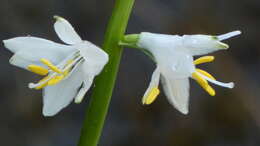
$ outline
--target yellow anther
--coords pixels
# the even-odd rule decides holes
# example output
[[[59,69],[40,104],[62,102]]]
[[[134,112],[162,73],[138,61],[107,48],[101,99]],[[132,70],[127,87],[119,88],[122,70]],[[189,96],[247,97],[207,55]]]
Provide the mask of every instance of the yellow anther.
[[[43,75],[43,76],[48,74],[48,70],[40,66],[36,65],[35,65],[31,64],[33,65],[28,65],[27,69],[28,67],[28,71],[29,70],[34,73],[38,74],[39,75]]]
[[[196,71],[204,75],[213,80],[216,80],[212,75],[205,71],[200,69],[196,69]]]
[[[41,61],[41,62],[47,66],[52,70],[55,72],[60,73],[61,75],[62,72],[58,67],[52,64],[49,60],[43,58],[39,60]]]
[[[36,87],[34,88],[37,90],[41,89],[47,86],[48,84],[48,82],[46,82],[45,81],[51,78],[49,77],[51,76],[47,76],[43,78],[43,79],[38,82],[38,84],[42,84]],[[41,83],[44,82],[46,83]]]
[[[193,72],[195,73],[192,73],[192,77],[197,81],[200,86],[212,96],[215,96],[215,90],[208,84],[207,80],[206,80],[200,76],[197,72]]]
[[[146,97],[144,97],[143,104],[149,105],[149,104],[153,103],[158,95],[159,95],[160,91],[157,87],[155,87],[151,89]]]
[[[58,76],[54,76],[52,79],[48,81],[48,85],[51,85],[49,86],[54,85],[55,85],[61,81],[65,76],[64,75],[60,75]]]
[[[216,94],[215,90],[214,90],[209,84],[205,90],[212,96],[215,96]]]
[[[193,63],[196,65],[204,63],[211,62],[214,60],[214,56],[204,56],[202,57],[201,57],[195,60]]]
[[[199,84],[200,85],[204,88],[206,88],[208,84],[207,80],[206,80],[200,76],[197,72],[193,72],[195,73],[192,73],[192,76]]]

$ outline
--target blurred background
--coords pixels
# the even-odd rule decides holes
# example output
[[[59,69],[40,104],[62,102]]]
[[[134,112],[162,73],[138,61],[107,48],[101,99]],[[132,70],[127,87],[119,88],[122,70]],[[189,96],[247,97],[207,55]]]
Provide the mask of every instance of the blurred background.
[[[187,116],[181,114],[170,105],[162,92],[156,101],[150,106],[141,105],[141,99],[150,81],[151,74],[155,68],[155,64],[141,52],[134,49],[125,49],[122,60],[109,112],[99,146],[237,146],[260,146],[260,140],[260,57],[259,32],[260,20],[260,0],[254,0],[137,0],[129,24],[127,33],[138,33],[143,31],[172,34],[220,34],[235,30],[241,30],[244,35],[224,41],[230,45],[230,50],[213,53],[216,57],[216,62],[201,66],[222,81],[233,81],[237,84],[233,90],[214,86],[217,92],[216,97],[211,97],[193,81],[191,81],[190,112]],[[41,92],[28,89],[26,84],[39,80],[38,76],[10,65],[8,61],[12,54],[4,48],[1,43],[0,64],[0,145],[17,146],[76,146],[78,141],[86,107],[89,102],[90,91],[81,105],[72,104],[54,117],[48,118],[43,117],[41,113],[42,103]],[[18,36],[31,35],[60,42],[53,29],[53,15],[59,15],[69,20],[83,38],[101,46],[107,23],[113,7],[114,0],[47,0],[43,1],[37,0],[0,0],[0,40],[6,39]]]

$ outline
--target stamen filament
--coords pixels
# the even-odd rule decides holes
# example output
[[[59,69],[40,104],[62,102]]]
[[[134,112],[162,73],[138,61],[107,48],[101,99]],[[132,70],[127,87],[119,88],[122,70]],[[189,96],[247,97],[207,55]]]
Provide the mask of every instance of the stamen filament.
[[[216,80],[213,80],[206,76],[200,73],[198,73],[199,75],[203,77],[203,78],[216,85],[228,88],[234,88],[234,83],[233,82],[227,83],[220,82]]]
[[[217,36],[217,37],[219,41],[226,40],[227,39],[241,34],[241,31],[232,31],[234,32],[230,32],[222,35]]]
[[[204,63],[211,62],[215,59],[214,56],[204,56],[202,57],[201,57],[197,59],[194,61],[192,62],[196,65]]]
[[[49,77],[51,76],[47,76],[45,77],[38,82],[41,83],[39,86],[35,87],[36,91],[37,90],[41,89],[47,86],[48,84],[49,83],[45,81],[52,79]],[[30,84],[29,83],[29,85],[30,85]]]
[[[160,91],[158,88],[159,87],[155,87],[151,89],[146,97],[144,97],[143,104],[149,105],[150,104],[154,102],[158,95],[159,95]]]

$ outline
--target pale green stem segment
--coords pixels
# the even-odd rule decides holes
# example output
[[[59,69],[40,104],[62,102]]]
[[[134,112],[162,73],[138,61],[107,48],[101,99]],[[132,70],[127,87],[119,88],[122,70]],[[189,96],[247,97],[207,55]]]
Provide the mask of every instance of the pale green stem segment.
[[[129,35],[125,35],[121,41],[119,43],[120,46],[132,48],[138,49],[143,52],[148,56],[155,62],[156,62],[153,55],[148,51],[145,49],[141,48],[138,46],[138,42],[140,38],[140,34],[127,34]]]
[[[123,46],[133,48],[139,48],[137,45],[137,44],[139,40],[139,34],[128,34],[130,35],[125,35],[123,38],[119,43],[120,46]]]
[[[102,130],[107,113],[115,82],[122,53],[122,47],[117,44],[123,37],[125,33],[129,18],[134,4],[134,0],[115,0],[115,6],[112,13],[107,29],[103,46],[103,48],[109,55],[109,62],[105,67],[102,73],[96,78],[90,104],[87,109],[79,142],[77,146],[97,146]]]

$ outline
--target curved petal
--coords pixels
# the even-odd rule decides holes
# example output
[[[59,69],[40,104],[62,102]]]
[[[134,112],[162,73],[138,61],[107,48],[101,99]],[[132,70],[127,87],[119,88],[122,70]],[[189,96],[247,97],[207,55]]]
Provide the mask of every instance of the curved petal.
[[[85,69],[83,70],[87,70],[87,73],[90,74],[96,75],[100,73],[104,66],[108,61],[108,56],[106,52],[105,52],[101,49],[95,45],[87,41],[82,42],[84,43],[79,43],[81,44],[74,46],[80,50],[80,54],[84,57],[86,64],[85,62],[83,66]]]
[[[56,20],[55,25],[54,23],[54,28],[57,34],[62,41],[68,44],[76,44],[82,42],[82,40],[78,34],[76,32],[72,26],[68,21],[63,18],[58,16],[54,16],[54,17]]]
[[[178,110],[182,113],[184,114],[188,114],[189,95],[189,79],[187,78],[179,79],[175,79],[167,78],[163,76],[162,78],[163,88],[166,96],[171,104]]]
[[[45,39],[34,37],[18,37],[3,41],[6,48],[13,52],[24,59],[25,59],[32,62],[39,62],[40,58],[45,58],[51,61],[55,64],[57,64],[70,54],[75,51],[77,50],[75,49],[74,49],[70,46],[59,44]]]
[[[82,69],[80,64],[71,74],[70,76],[59,83],[53,86],[46,86],[48,87],[44,88],[43,95],[43,115],[46,116],[52,116],[54,115],[67,106],[77,95],[81,86],[83,82],[83,74]]]
[[[142,102],[144,105],[146,100],[148,97],[150,96],[148,96],[152,89],[157,88],[158,88],[160,76],[160,71],[158,67],[157,67],[153,73],[152,76],[150,83],[143,97]]]

